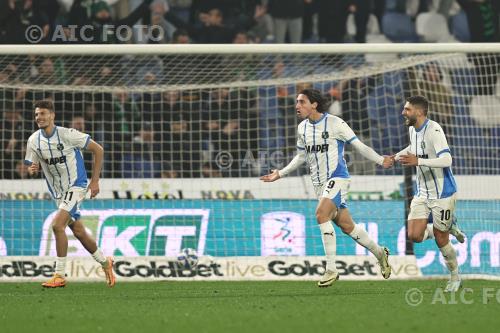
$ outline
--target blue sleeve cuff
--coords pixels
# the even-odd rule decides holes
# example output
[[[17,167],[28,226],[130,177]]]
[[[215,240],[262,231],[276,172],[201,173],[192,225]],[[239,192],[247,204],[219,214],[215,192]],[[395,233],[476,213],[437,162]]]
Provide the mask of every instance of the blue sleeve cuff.
[[[450,149],[448,148],[446,148],[442,150],[435,155],[438,157],[442,154],[447,153],[449,153],[451,155]]]
[[[353,141],[359,138],[356,137],[358,136],[355,136],[353,137],[347,141],[345,142],[349,144]]]
[[[24,165],[31,166],[33,162],[28,160],[24,160]]]
[[[91,138],[89,134],[86,141],[86,142],[83,148],[84,149],[86,149],[89,143]]]

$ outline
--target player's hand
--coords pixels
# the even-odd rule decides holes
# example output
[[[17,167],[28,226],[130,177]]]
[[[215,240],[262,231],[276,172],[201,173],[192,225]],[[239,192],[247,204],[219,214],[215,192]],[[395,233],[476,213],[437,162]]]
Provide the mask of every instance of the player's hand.
[[[261,180],[265,182],[272,182],[277,180],[281,177],[280,176],[278,171],[280,170],[275,169],[274,171],[273,169],[271,173],[260,177],[260,181]]]
[[[418,164],[418,158],[417,156],[410,153],[409,153],[405,155],[400,155],[399,160],[400,163],[405,166],[417,166]]]
[[[384,158],[382,166],[387,169],[392,167],[394,164],[394,158],[393,156],[383,155]]]
[[[40,167],[41,166],[37,163],[32,163],[28,168],[28,173],[32,176],[38,174]]]
[[[89,188],[91,194],[90,197],[91,199],[95,197],[96,197],[100,190],[98,181],[91,181],[88,188]]]

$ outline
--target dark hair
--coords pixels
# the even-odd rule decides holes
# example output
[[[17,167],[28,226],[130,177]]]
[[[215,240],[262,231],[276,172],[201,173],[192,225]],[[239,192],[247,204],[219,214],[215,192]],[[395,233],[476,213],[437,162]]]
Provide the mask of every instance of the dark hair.
[[[435,69],[438,74],[439,78],[439,80],[443,80],[443,75],[442,71],[437,63],[433,62],[427,64],[424,68],[423,76],[425,80],[429,80],[428,77],[428,72],[433,69]]]
[[[52,101],[48,100],[38,100],[40,101],[36,101],[33,105],[33,108],[36,109],[36,108],[47,109],[51,112],[54,112],[54,106]]]
[[[418,95],[408,97],[406,101],[412,105],[422,109],[424,111],[424,115],[427,115],[428,109],[428,105],[429,103],[426,97]]]
[[[189,34],[187,30],[180,28],[175,30],[172,36],[172,40],[175,41],[181,36],[188,36],[189,38]]]
[[[327,111],[329,106],[329,102],[325,99],[320,91],[316,89],[304,89],[299,92],[299,93],[304,95],[308,97],[310,103],[317,103],[317,107],[316,110],[321,113],[323,113]]]

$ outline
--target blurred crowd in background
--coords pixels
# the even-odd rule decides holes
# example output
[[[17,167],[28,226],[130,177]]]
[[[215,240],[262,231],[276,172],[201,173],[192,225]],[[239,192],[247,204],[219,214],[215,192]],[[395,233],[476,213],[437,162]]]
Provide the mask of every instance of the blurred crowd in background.
[[[426,41],[430,38],[454,40],[465,42],[499,42],[498,26],[499,0],[142,0],[2,0],[0,4],[0,43],[30,43],[26,30],[32,26],[40,27],[41,36],[37,43],[247,43],[323,42],[330,43],[355,42],[411,42]],[[112,27],[135,25],[142,27],[132,30],[132,35],[124,39],[120,38],[120,33],[129,30],[114,31]],[[162,29],[149,29],[153,25]]]
[[[18,179],[29,178],[23,162],[26,140],[35,129],[32,104],[37,99],[52,99],[56,105],[56,124],[86,132],[104,146],[106,153],[103,176],[116,178],[241,177],[256,176],[283,165],[294,155],[297,119],[294,109],[296,93],[305,88],[318,88],[332,101],[330,113],[343,117],[363,140],[381,153],[393,153],[405,147],[407,136],[399,113],[405,96],[415,93],[425,94],[431,102],[432,118],[440,122],[457,150],[458,174],[492,173],[500,164],[500,123],[482,124],[484,104],[498,105],[498,55],[471,57],[467,68],[445,68],[433,62],[413,68],[360,78],[326,82],[205,89],[171,90],[168,85],[220,82],[225,80],[209,70],[215,62],[220,69],[222,59],[196,56],[173,59],[167,56],[135,58],[18,56],[0,59],[0,106],[2,113],[0,124],[1,164],[0,179]],[[0,43],[28,43],[26,29],[33,25],[41,28],[41,43],[252,43],[433,42],[446,41],[499,42],[499,0],[144,0],[2,0],[0,6]],[[300,64],[277,59],[262,65],[245,77],[238,71],[245,62],[237,62],[232,80],[254,80],[279,79],[291,71],[304,70]],[[308,74],[324,74],[363,64],[368,59],[333,55],[312,59],[316,66]],[[350,163],[355,174],[375,174],[383,172],[352,153]],[[138,26],[127,39],[120,38],[109,26]],[[221,168],[218,154],[227,151],[233,160],[230,168]],[[108,93],[88,87],[114,87]],[[91,27],[84,36],[76,32],[83,27]],[[140,90],[126,89],[131,85],[142,85]],[[168,88],[148,91],[147,86]],[[85,160],[89,171],[91,162],[86,155]],[[400,173],[401,168],[389,171]]]

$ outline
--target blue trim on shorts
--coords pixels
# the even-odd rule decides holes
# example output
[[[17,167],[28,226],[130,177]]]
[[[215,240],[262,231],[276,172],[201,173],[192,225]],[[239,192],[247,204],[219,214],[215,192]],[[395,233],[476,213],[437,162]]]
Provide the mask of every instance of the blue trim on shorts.
[[[78,201],[74,206],[69,212],[69,213],[71,217],[74,221],[78,220],[81,216],[80,211],[78,209]]]
[[[331,199],[334,204],[335,204],[338,209],[342,209],[347,208],[347,206],[345,202],[343,204],[341,197],[341,188],[335,197]]]

